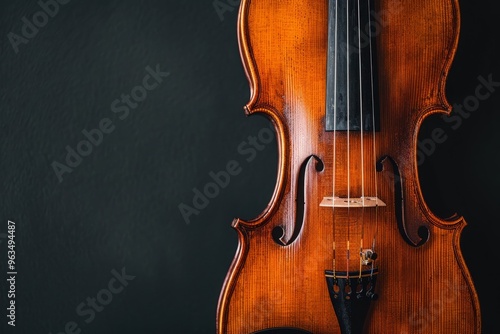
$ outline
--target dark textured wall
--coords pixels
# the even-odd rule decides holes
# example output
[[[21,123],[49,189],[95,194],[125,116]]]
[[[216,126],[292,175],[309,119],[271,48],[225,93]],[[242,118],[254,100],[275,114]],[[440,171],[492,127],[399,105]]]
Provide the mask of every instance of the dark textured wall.
[[[236,37],[237,1],[220,1],[232,9],[218,15],[211,1],[119,1],[75,0],[46,9],[53,15],[40,15],[41,8],[37,1],[3,0],[0,4],[0,53],[1,57],[0,110],[0,333],[58,333],[62,332],[103,333],[214,333],[217,297],[238,242],[230,224],[233,217],[252,218],[266,206],[275,183],[276,142],[263,143],[262,150],[249,151],[249,137],[267,131],[268,122],[262,117],[245,117],[242,108],[249,98],[249,89],[240,61]],[[428,152],[421,167],[423,192],[432,208],[442,215],[455,211],[465,216],[468,223],[462,237],[463,252],[475,280],[483,308],[484,333],[495,333],[499,293],[493,270],[497,262],[498,206],[496,192],[500,186],[499,135],[500,87],[494,85],[492,93],[463,117],[454,110],[455,122],[445,123],[437,117],[429,120],[422,130],[422,141],[440,126],[448,139]],[[481,77],[500,81],[497,12],[490,0],[462,3],[462,31],[459,49],[448,80],[447,93],[452,105],[470,102]],[[7,326],[8,289],[7,273],[8,220],[15,222],[16,268],[16,327]],[[233,174],[208,201],[197,203],[201,209],[183,218],[178,205],[192,206],[197,191],[213,179],[210,174],[229,169]],[[29,25],[37,19],[40,29]],[[83,152],[79,159],[72,150]]]

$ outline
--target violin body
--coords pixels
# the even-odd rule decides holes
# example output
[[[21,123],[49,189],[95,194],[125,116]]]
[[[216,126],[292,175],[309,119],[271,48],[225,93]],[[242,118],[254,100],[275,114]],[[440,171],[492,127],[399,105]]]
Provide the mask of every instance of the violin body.
[[[460,248],[460,236],[466,224],[462,216],[440,218],[433,214],[425,202],[420,188],[417,159],[417,138],[421,124],[430,114],[451,112],[445,96],[445,83],[458,43],[460,21],[458,0],[376,0],[367,5],[364,1],[306,0],[241,0],[238,33],[241,56],[251,89],[251,97],[245,108],[247,115],[264,114],[275,126],[278,149],[277,181],[270,203],[257,218],[249,221],[235,219],[232,224],[237,233],[239,246],[222,288],[217,311],[217,333],[224,334],[272,333],[271,329],[281,329],[283,333],[346,334],[350,333],[397,334],[425,333],[448,334],[481,333],[479,300]],[[328,115],[330,108],[341,113],[342,105],[347,112],[347,122],[341,117]],[[362,9],[371,14],[366,26],[357,11]],[[376,67],[376,75],[367,75],[361,64]],[[351,45],[354,40],[357,48],[344,50],[347,55],[340,59],[342,46]],[[356,114],[369,103],[374,113]],[[371,46],[359,32],[370,33]],[[360,54],[369,55],[369,61],[353,62],[361,58]],[[369,87],[356,94],[351,94],[358,87]],[[353,31],[349,22],[355,20],[359,20]],[[362,124],[349,126],[355,118]],[[339,37],[339,31],[347,31],[344,37]]]

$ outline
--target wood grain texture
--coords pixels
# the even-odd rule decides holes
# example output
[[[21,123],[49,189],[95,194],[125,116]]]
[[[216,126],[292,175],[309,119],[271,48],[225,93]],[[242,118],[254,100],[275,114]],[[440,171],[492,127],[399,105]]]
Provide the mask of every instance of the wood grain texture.
[[[459,28],[459,8],[456,0],[379,0],[375,9],[380,18],[377,38],[380,102],[380,131],[375,134],[324,131],[327,46],[328,0],[243,0],[240,7],[238,31],[242,60],[251,86],[251,97],[245,109],[248,114],[262,113],[273,121],[277,133],[279,158],[276,188],[269,204],[258,217],[250,221],[235,219],[233,225],[239,238],[239,246],[220,295],[217,318],[218,334],[244,334],[275,327],[295,327],[317,334],[340,333],[325,282],[324,270],[331,270],[335,259],[335,270],[359,270],[359,257],[346,258],[348,243],[352,255],[369,246],[376,235],[378,257],[376,264],[380,272],[376,289],[380,299],[372,303],[364,332],[373,334],[400,333],[481,333],[479,302],[473,283],[460,250],[460,235],[466,224],[462,217],[438,218],[428,209],[420,190],[416,154],[418,131],[425,118],[433,113],[447,113],[451,109],[444,95],[447,74],[457,47]],[[375,162],[387,154],[396,163],[403,182],[404,218],[410,239],[419,241],[418,226],[426,226],[430,239],[418,248],[404,241],[397,225],[394,184],[395,172],[387,162],[382,172],[375,172]],[[294,231],[297,212],[298,178],[300,167],[313,154],[324,162],[324,169],[318,172],[310,159],[305,176],[304,223],[296,240],[287,246],[278,245],[271,237],[274,227],[281,226],[284,230],[284,242],[288,241]],[[386,203],[386,207],[358,209],[324,208],[319,205],[323,197],[333,195],[343,197],[377,196]]]

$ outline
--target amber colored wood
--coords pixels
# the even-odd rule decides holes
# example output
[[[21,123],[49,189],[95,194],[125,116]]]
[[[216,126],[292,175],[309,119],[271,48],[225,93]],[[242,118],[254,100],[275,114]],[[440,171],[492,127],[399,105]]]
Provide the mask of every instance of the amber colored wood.
[[[348,234],[352,251],[359,249],[362,237],[365,248],[370,244],[373,234],[377,234],[378,267],[380,272],[376,289],[380,299],[372,303],[365,333],[377,334],[398,333],[454,334],[481,333],[481,324],[478,297],[460,249],[460,237],[466,223],[462,217],[441,218],[434,215],[425,203],[419,183],[416,152],[419,128],[427,116],[434,113],[449,113],[451,108],[445,97],[446,78],[457,47],[459,32],[459,8],[457,0],[378,0],[376,10],[381,19],[377,40],[379,71],[381,130],[375,135],[376,149],[371,151],[373,136],[350,133],[349,172],[347,166],[346,133],[324,132],[327,46],[327,0],[243,0],[240,7],[238,29],[240,51],[251,89],[251,98],[244,110],[250,115],[260,113],[268,116],[276,127],[279,157],[276,186],[271,201],[259,216],[250,221],[235,219],[232,225],[237,233],[239,245],[221,291],[217,314],[217,334],[246,334],[272,327],[295,327],[317,334],[340,333],[327,289],[323,271],[333,267],[332,245],[335,239],[337,259],[346,252]],[[413,247],[404,241],[396,225],[393,176],[390,164],[385,163],[383,172],[374,172],[374,161],[385,155],[391,156],[398,166],[404,185],[404,217],[409,226],[426,225],[431,236],[423,246]],[[280,246],[271,239],[271,232],[275,226],[284,226],[286,242],[293,232],[296,212],[297,178],[301,164],[312,153],[325,162],[324,171],[316,172],[312,161],[306,172],[305,219],[298,238],[288,246]],[[378,195],[388,206],[355,210],[323,208],[318,205],[325,196],[331,196],[335,182],[335,196],[359,197],[363,188],[366,196]],[[336,261],[337,270],[357,270],[360,262],[353,257],[350,261]],[[415,231],[408,231],[412,238],[419,239]]]

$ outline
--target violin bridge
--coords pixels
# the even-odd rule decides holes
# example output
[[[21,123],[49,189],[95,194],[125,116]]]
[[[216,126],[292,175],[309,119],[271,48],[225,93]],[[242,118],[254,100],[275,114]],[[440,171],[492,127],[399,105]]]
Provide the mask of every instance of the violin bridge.
[[[321,203],[320,202],[320,207],[343,207],[347,208],[354,207],[370,207],[387,206],[384,202],[377,197],[365,197],[353,198],[331,197],[324,197]]]

